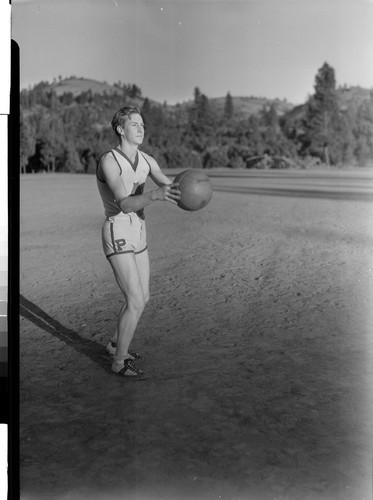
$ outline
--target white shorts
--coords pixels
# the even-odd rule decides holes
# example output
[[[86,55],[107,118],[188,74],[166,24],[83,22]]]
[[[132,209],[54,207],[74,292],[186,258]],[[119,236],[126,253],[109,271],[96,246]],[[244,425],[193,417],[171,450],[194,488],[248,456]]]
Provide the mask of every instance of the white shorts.
[[[106,257],[109,258],[114,255],[130,253],[139,254],[147,249],[146,230],[145,221],[133,214],[122,214],[107,218],[104,223],[102,229],[102,239],[103,249]]]

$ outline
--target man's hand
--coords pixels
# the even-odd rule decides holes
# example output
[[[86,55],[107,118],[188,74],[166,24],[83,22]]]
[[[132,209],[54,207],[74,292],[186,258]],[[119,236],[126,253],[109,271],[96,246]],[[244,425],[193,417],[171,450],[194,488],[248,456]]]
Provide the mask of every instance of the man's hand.
[[[167,201],[172,203],[177,204],[177,200],[180,200],[181,196],[181,192],[179,188],[179,184],[177,183],[173,183],[171,184],[165,185],[154,191],[155,196],[155,200],[163,201]]]

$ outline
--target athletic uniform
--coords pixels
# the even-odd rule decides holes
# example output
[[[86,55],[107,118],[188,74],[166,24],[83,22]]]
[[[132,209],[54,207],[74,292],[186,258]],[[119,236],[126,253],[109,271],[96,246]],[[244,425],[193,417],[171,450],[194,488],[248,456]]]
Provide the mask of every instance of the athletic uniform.
[[[139,150],[133,163],[119,148],[115,148],[103,154],[98,164],[96,173],[98,189],[103,203],[106,219],[102,228],[102,242],[105,255],[109,258],[114,255],[129,253],[141,253],[147,249],[145,220],[144,209],[126,214],[121,211],[117,202],[112,192],[106,182],[99,177],[98,168],[102,158],[107,155],[112,155],[117,164],[121,177],[128,195],[137,195],[142,193],[144,189],[146,179],[150,171],[150,166],[144,155]]]

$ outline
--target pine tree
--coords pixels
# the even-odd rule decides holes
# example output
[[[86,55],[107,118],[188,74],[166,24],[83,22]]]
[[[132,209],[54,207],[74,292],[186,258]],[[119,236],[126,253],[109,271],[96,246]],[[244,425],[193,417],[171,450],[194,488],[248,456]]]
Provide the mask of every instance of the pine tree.
[[[336,142],[337,136],[336,131],[340,124],[340,115],[336,87],[335,70],[326,63],[317,72],[315,80],[315,93],[311,97],[306,104],[306,112],[303,124],[305,132],[303,140],[304,150],[302,152],[321,157],[329,167],[331,161],[331,155]]]
[[[21,173],[25,173],[29,158],[33,156],[35,152],[35,148],[36,144],[35,135],[34,131],[28,119],[24,115],[24,113],[21,113],[20,118],[20,167]]]
[[[201,93],[197,86],[194,90],[194,101],[192,106],[189,112],[189,124],[191,124],[194,131],[205,133],[206,131],[206,126],[210,125],[213,119],[208,98],[205,94]]]
[[[355,127],[353,133],[356,138],[355,149],[355,156],[359,165],[365,165],[373,162],[373,104],[371,101],[367,101],[360,104],[357,114]]]
[[[145,115],[151,113],[151,105],[149,99],[146,97],[143,102],[141,109],[141,113]]]
[[[224,118],[228,120],[230,120],[233,118],[234,110],[233,101],[231,96],[229,92],[228,92],[225,99],[224,110]]]

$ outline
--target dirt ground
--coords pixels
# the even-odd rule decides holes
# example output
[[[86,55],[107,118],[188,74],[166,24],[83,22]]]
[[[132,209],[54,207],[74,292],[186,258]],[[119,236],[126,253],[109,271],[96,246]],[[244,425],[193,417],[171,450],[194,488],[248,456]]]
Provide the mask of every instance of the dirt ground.
[[[146,209],[151,266],[151,298],[138,327],[132,347],[145,355],[142,366],[149,378],[142,382],[126,381],[110,373],[110,358],[103,351],[123,301],[101,248],[100,234],[103,212],[93,176],[41,174],[21,177],[20,466],[22,499],[171,500],[370,500],[372,496],[372,376],[373,171],[209,171],[215,190],[211,203],[200,212],[188,213],[168,203],[155,203]]]

